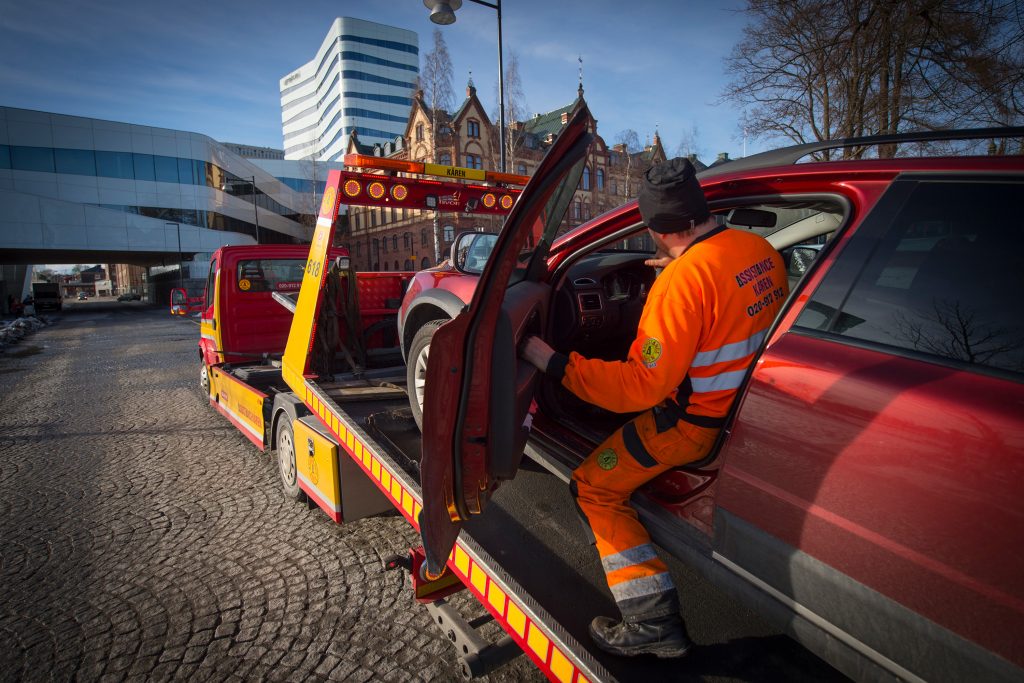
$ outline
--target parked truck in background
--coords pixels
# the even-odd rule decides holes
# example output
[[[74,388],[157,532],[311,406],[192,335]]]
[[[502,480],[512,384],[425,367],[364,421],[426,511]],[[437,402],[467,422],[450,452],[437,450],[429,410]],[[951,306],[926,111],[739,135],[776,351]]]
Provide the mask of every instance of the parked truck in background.
[[[63,304],[63,297],[58,283],[40,282],[32,283],[32,292],[37,313],[45,310],[54,311],[58,311],[62,310]]]

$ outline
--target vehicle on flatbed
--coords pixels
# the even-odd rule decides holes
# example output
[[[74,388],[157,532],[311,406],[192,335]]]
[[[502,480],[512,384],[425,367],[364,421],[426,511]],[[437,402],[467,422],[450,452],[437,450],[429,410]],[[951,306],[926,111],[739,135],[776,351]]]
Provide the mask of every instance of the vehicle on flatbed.
[[[1024,540],[1024,479],[1014,475],[1024,457],[1024,259],[1024,234],[1005,218],[1024,190],[1024,157],[989,157],[872,159],[796,164],[797,158],[843,143],[821,143],[721,165],[698,176],[720,225],[763,235],[783,255],[792,294],[742,382],[728,425],[710,456],[653,479],[633,501],[658,544],[755,608],[850,677],[1020,680],[1024,663],[1024,555],[1013,550]],[[416,273],[398,319],[407,362],[411,412],[423,429],[422,478],[426,556],[443,561],[460,526],[484,510],[498,482],[514,478],[523,453],[563,480],[611,433],[631,418],[585,403],[517,357],[516,347],[527,335],[540,335],[558,351],[611,360],[625,359],[656,272],[643,263],[654,255],[634,200],[556,239],[561,215],[550,207],[575,190],[586,159],[585,119],[569,123],[499,235],[460,235],[450,264]],[[1018,129],[967,133],[973,137],[1024,136]]]

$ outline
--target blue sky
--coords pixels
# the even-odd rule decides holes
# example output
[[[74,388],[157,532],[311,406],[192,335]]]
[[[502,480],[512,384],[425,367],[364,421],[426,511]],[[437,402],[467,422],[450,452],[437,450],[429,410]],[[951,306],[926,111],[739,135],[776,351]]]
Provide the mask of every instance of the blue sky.
[[[419,33],[421,57],[432,48],[434,27],[421,0],[323,0],[224,2],[185,0],[158,3],[151,0],[58,0],[52,3],[0,0],[0,105],[18,107],[200,132],[222,141],[282,147],[278,79],[313,58],[335,16],[351,16],[409,29]],[[611,145],[621,130],[635,129],[642,142],[649,140],[657,127],[669,155],[696,128],[697,149],[706,162],[721,152],[742,156],[741,112],[732,104],[717,104],[727,79],[723,59],[739,41],[745,21],[741,0],[714,2],[661,0],[503,0],[503,37],[506,54],[517,53],[528,112],[550,111],[574,100],[578,81],[578,56],[582,56],[585,96],[598,123],[598,131]],[[496,109],[497,53],[496,12],[466,0],[454,25],[441,28],[453,59],[455,96],[461,99],[470,71],[485,107]],[[770,143],[748,140],[747,153],[762,151]]]

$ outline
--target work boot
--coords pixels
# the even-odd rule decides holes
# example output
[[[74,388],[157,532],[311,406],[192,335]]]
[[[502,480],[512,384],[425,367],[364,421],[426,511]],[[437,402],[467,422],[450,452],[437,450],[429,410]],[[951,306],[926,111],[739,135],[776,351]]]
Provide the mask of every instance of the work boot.
[[[604,651],[621,656],[634,656],[642,654],[652,654],[660,658],[676,658],[685,656],[693,645],[687,634],[684,622],[678,613],[646,620],[628,619],[618,622],[608,617],[597,617],[590,623],[590,634],[597,645]]]

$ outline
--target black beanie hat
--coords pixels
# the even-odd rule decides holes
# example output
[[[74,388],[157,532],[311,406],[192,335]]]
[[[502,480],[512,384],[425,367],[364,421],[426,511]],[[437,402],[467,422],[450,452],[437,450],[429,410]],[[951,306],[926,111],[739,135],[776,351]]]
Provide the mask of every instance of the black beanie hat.
[[[697,172],[689,159],[678,157],[651,167],[645,173],[638,192],[639,210],[646,225],[652,230],[659,233],[669,233],[687,230],[707,220],[710,215],[705,196],[695,176]]]

